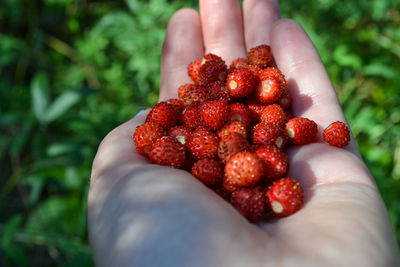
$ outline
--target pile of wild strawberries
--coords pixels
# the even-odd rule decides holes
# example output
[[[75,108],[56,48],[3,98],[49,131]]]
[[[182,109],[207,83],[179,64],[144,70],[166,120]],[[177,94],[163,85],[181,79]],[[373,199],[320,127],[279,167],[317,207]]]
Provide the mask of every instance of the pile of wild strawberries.
[[[285,148],[292,145],[305,145],[316,141],[318,131],[316,122],[307,118],[293,116],[290,111],[292,100],[283,74],[275,66],[269,45],[260,45],[248,51],[247,59],[239,58],[233,61],[228,68],[224,61],[217,55],[209,54],[188,65],[188,73],[194,83],[181,85],[178,89],[179,99],[170,99],[156,104],[148,114],[145,123],[137,127],[133,135],[134,142],[138,152],[149,159],[151,163],[187,170],[196,178],[229,202],[244,216],[252,222],[258,221],[262,215],[266,217],[282,217],[290,215],[299,210],[303,202],[303,190],[298,181],[293,178],[285,177],[289,167]],[[343,147],[347,145],[350,139],[349,131],[345,123],[336,121],[323,131],[323,139],[332,146]]]

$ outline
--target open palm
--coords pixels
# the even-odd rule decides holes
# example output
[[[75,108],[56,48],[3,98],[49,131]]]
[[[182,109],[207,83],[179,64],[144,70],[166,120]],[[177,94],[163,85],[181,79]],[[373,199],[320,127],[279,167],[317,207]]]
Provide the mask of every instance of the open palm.
[[[287,218],[255,224],[251,224],[231,206],[185,171],[150,164],[133,149],[132,134],[136,127],[144,122],[147,111],[115,129],[103,140],[93,165],[91,185],[89,195],[89,235],[95,262],[100,266],[398,266],[398,250],[385,207],[373,179],[361,158],[353,139],[346,149],[331,147],[321,142],[289,149],[290,169],[288,176],[299,180],[305,191],[305,203],[301,210]],[[228,64],[235,58],[245,57],[247,49],[265,43],[270,45],[276,62],[288,81],[288,86],[293,98],[293,115],[312,118],[320,127],[319,132],[333,121],[345,119],[332,85],[316,50],[303,30],[296,22],[279,18],[279,8],[274,0],[244,0],[242,11],[238,0],[200,0],[200,14],[190,9],[179,10],[173,17],[168,26],[162,57],[160,100],[177,97],[177,88],[182,84],[190,82],[186,68],[189,63],[210,52],[221,56]]]

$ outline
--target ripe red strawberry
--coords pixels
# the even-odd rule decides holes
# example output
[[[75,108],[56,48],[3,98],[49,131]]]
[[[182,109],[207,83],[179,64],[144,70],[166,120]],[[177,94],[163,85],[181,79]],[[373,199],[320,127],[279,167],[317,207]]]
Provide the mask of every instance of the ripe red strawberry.
[[[200,127],[195,130],[189,134],[186,142],[186,146],[188,150],[194,158],[199,159],[207,158],[214,159],[217,155],[218,145],[219,141],[217,135],[203,127]]]
[[[265,177],[269,179],[274,179],[283,177],[286,173],[288,168],[288,158],[286,154],[274,146],[263,146],[256,149],[255,153],[259,158],[263,160],[264,163]]]
[[[257,78],[253,75],[251,71],[247,69],[236,69],[228,75],[227,80],[227,88],[230,95],[236,98],[246,97],[247,96],[251,94],[254,90],[256,86],[257,82]]]
[[[179,114],[177,114],[173,106],[165,102],[159,102],[154,106],[148,114],[146,118],[146,122],[155,122],[160,124],[164,129],[168,129],[176,125],[178,121],[177,120]]]
[[[239,121],[243,123],[246,129],[249,129],[251,125],[252,121],[251,112],[248,107],[244,104],[240,103],[234,103],[230,105],[230,111],[228,117],[228,121]]]
[[[273,67],[270,67],[265,69],[260,73],[259,78],[260,81],[255,91],[255,95],[259,102],[266,104],[270,104],[275,102],[279,100],[279,99],[283,94],[286,90],[287,86],[284,76],[278,69]]]
[[[209,96],[206,88],[202,86],[198,85],[194,85],[194,86],[186,88],[186,90],[184,94],[181,99],[183,102],[185,106],[187,106],[194,102],[202,102],[207,101],[209,100]]]
[[[188,65],[188,74],[192,79],[195,83],[195,84],[199,84],[198,73],[199,69],[201,65],[202,61],[201,59],[200,59],[193,62]]]
[[[272,105],[267,105],[264,109],[261,116],[261,122],[267,123],[271,123],[275,125],[280,128],[284,126],[286,121],[286,116],[285,112],[281,106],[277,104],[270,104]]]
[[[262,123],[262,122],[256,125],[255,125],[251,133],[251,139],[253,143],[253,144],[260,145],[275,145],[278,149],[283,149],[287,141],[287,138],[282,128],[278,127],[277,128],[274,124],[268,123]]]
[[[274,215],[278,217],[283,217],[288,216],[292,214],[300,209],[303,203],[303,190],[298,181],[292,178],[281,178],[273,183],[268,189],[266,194],[269,205]]]
[[[248,151],[249,149],[249,144],[247,140],[241,135],[237,133],[233,133],[230,135],[225,136],[219,141],[218,150],[218,157],[220,158],[221,162],[225,164],[232,156],[239,152],[244,151]]]
[[[179,168],[183,165],[185,161],[186,155],[185,147],[174,138],[170,136],[163,136],[156,141],[153,146],[149,154],[150,162],[165,166],[171,166],[169,167]]]
[[[302,145],[310,143],[315,142],[315,141],[317,134],[317,124],[312,120],[305,118],[300,117],[296,117],[291,119],[286,123],[285,130],[290,140],[295,144]]]
[[[234,185],[229,181],[226,179],[226,175],[224,175],[223,180],[223,181],[222,185],[225,190],[230,193],[234,192],[235,191],[239,188],[241,187]]]
[[[243,123],[239,121],[233,121],[226,123],[217,133],[217,134],[220,139],[226,136],[231,135],[234,133],[238,133],[242,135],[246,140],[247,138],[247,130]]]
[[[325,142],[332,146],[340,147],[341,148],[346,147],[350,140],[350,132],[346,125],[342,122],[338,121],[331,123],[324,131],[323,134],[323,138]]]
[[[252,222],[257,222],[257,221],[265,210],[266,200],[265,193],[265,189],[258,186],[251,188],[240,188],[232,193],[231,200],[232,205],[245,217]]]
[[[217,55],[210,53],[204,55],[201,61],[201,64],[203,64],[208,61],[219,61],[224,63],[225,65],[225,63],[221,57]]]
[[[261,116],[263,111],[266,106],[267,105],[258,102],[256,98],[252,97],[250,97],[247,101],[247,106],[249,109],[251,113],[252,120],[257,123],[261,121]]]
[[[195,84],[191,84],[187,83],[189,84],[184,84],[179,87],[178,90],[178,96],[181,100],[182,99],[185,93],[189,90],[194,90],[192,89],[196,87],[196,85]]]
[[[167,133],[162,127],[162,126],[157,123],[153,122],[145,122],[145,123],[137,127],[133,135],[133,139],[135,144],[136,150],[142,155],[146,157],[148,157],[152,147],[153,147],[154,142],[156,141],[163,136],[167,135]]]
[[[185,145],[187,138],[188,134],[189,136],[190,131],[187,127],[180,125],[181,126],[176,126],[171,128],[168,132],[168,135],[174,137],[179,142],[184,145]]]
[[[229,73],[236,69],[246,68],[248,67],[248,63],[247,59],[243,58],[238,58],[234,60],[233,60],[230,65],[229,69]]]
[[[191,130],[203,125],[201,118],[199,115],[200,102],[194,102],[185,108],[181,117],[182,122],[188,129],[192,129]]]
[[[288,90],[285,90],[282,94],[278,101],[278,104],[283,108],[286,110],[290,110],[291,108],[292,102],[292,98]]]
[[[212,101],[206,102],[201,105],[199,109],[199,114],[202,119],[204,125],[211,129],[211,130],[215,131],[221,128],[225,123],[228,118],[229,111],[229,107],[228,103],[224,100],[216,100]]]
[[[199,84],[201,85],[205,85],[209,84],[218,80],[223,81],[225,81],[227,73],[227,68],[226,64],[222,61],[218,60],[207,60],[200,66],[198,74]]]
[[[169,99],[165,101],[167,103],[173,106],[174,110],[175,110],[176,114],[181,114],[185,107],[185,106],[182,100],[178,99]]]
[[[227,162],[225,166],[225,174],[224,179],[229,183],[234,186],[243,187],[250,187],[255,185],[261,178],[264,172],[262,160],[257,157],[254,153],[242,151],[237,153],[230,158]]]
[[[223,169],[222,165],[219,161],[211,159],[201,159],[195,163],[194,164],[191,171],[192,175],[206,185],[214,185],[219,184],[222,180],[223,173]]]
[[[271,52],[270,46],[266,45],[259,45],[259,46],[252,48],[248,52],[248,60],[250,65],[256,65],[262,68],[265,68],[273,65],[273,60]]]
[[[263,69],[256,65],[249,65],[248,68],[253,74],[254,76],[259,77],[259,76],[261,73]]]
[[[207,89],[209,94],[209,99],[212,100],[224,100],[228,102],[228,103],[232,101],[232,98],[228,92],[226,87],[226,83],[219,80],[217,81],[216,81],[207,85]]]

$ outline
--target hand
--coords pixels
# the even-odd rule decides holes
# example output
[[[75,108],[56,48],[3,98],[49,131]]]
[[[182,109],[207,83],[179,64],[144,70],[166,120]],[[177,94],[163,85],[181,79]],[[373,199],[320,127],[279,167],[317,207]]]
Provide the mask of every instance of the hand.
[[[100,266],[399,266],[398,249],[386,209],[373,179],[361,158],[353,138],[346,149],[331,147],[321,142],[292,148],[288,151],[290,159],[290,171],[287,176],[297,178],[305,189],[305,205],[292,216],[274,221],[251,224],[231,206],[185,171],[150,164],[136,152],[131,136],[136,127],[144,122],[147,112],[116,128],[103,141],[94,160],[88,204],[89,212],[88,219],[89,235],[95,263]],[[196,11],[189,9],[180,10],[173,16],[168,27],[162,54],[160,100],[177,97],[177,88],[182,84],[191,82],[186,72],[187,64],[210,52],[219,55],[229,64],[234,58],[246,56],[246,50],[260,44],[270,44],[276,63],[287,79],[290,92],[294,98],[293,115],[312,118],[320,127],[319,132],[333,121],[345,119],[333,87],[315,48],[301,27],[294,21],[279,18],[279,7],[274,0],[243,0],[243,15],[238,0],[200,0],[200,16]]]

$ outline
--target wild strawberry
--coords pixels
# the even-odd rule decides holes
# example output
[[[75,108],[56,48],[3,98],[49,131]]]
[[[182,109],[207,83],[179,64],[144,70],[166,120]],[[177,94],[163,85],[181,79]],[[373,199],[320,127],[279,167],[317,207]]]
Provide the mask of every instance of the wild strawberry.
[[[201,102],[208,101],[209,98],[207,90],[205,87],[198,85],[194,85],[194,86],[186,88],[186,90],[184,94],[181,99],[183,102],[185,106],[187,106],[194,102]]]
[[[269,179],[274,179],[282,177],[286,174],[288,167],[288,158],[286,154],[274,146],[263,146],[256,149],[255,153],[259,158],[263,160],[264,163],[265,177]]]
[[[256,87],[257,79],[252,73],[252,72],[247,69],[236,69],[228,75],[227,80],[227,88],[230,95],[236,98],[246,97],[252,93]]]
[[[248,151],[249,149],[249,144],[247,140],[241,135],[237,133],[233,133],[230,135],[225,136],[219,141],[218,150],[218,157],[220,158],[221,162],[225,164],[232,156],[239,152],[244,151]]]
[[[262,68],[265,68],[273,65],[273,60],[271,52],[270,46],[266,45],[259,45],[259,46],[252,48],[248,52],[248,60],[250,65],[256,65]]]
[[[173,106],[165,102],[159,102],[154,106],[148,114],[146,118],[146,122],[152,121],[153,122],[159,123],[164,129],[168,129],[176,125],[178,121],[177,120],[178,115],[175,110]]]
[[[232,98],[228,92],[226,87],[226,83],[218,80],[219,81],[216,81],[207,85],[207,87],[209,95],[209,99],[212,100],[224,100],[228,102],[228,103],[232,101]]]
[[[286,110],[290,110],[291,108],[292,103],[292,99],[291,95],[288,90],[285,90],[282,94],[278,101],[278,104],[283,108]]]
[[[263,69],[256,65],[249,65],[248,68],[253,74],[254,76],[259,77],[259,76],[261,73]]]
[[[188,150],[193,156],[194,158],[199,159],[208,158],[212,159],[217,156],[218,146],[219,141],[217,135],[203,127],[199,127],[194,131],[189,134],[186,142],[186,146]]]
[[[153,146],[149,154],[150,161],[159,165],[168,166],[176,168],[180,168],[184,164],[186,155],[185,147],[174,138],[170,136],[163,136],[156,141]]]
[[[283,94],[286,90],[287,86],[283,75],[278,69],[273,67],[270,67],[265,69],[260,73],[259,78],[259,82],[255,91],[255,95],[259,102],[266,104],[270,104],[275,102],[279,100],[279,99]]]
[[[256,98],[252,97],[250,97],[247,101],[247,105],[251,113],[252,120],[257,123],[258,122],[260,122],[262,113],[266,105],[258,102]]]
[[[228,121],[239,121],[243,123],[246,129],[249,129],[252,122],[251,112],[248,107],[244,104],[240,103],[234,103],[230,105],[230,109],[228,117]]]
[[[215,131],[221,128],[225,123],[228,118],[229,111],[229,107],[228,103],[224,100],[216,100],[212,101],[206,102],[201,105],[199,109],[199,114],[202,119],[204,125],[208,127],[212,130]]]
[[[185,145],[187,138],[188,134],[189,136],[190,131],[187,127],[183,126],[174,126],[176,127],[172,127],[168,132],[168,135],[173,137],[177,139],[177,141],[184,145]]]
[[[199,70],[199,69],[201,65],[202,60],[200,59],[193,62],[188,65],[188,74],[192,79],[195,83],[195,84],[199,84],[198,74]]]
[[[272,212],[278,217],[283,217],[288,216],[292,214],[300,209],[303,203],[303,190],[298,181],[292,178],[281,178],[273,183],[268,189],[266,194],[268,202]]]
[[[216,160],[210,159],[202,159],[194,163],[194,164],[191,171],[192,175],[206,185],[214,185],[219,184],[222,180],[223,172],[223,168],[220,162]]]
[[[231,157],[227,162],[225,166],[225,174],[224,179],[234,186],[245,187],[250,187],[255,185],[261,178],[264,172],[263,165],[262,161],[253,153],[243,151],[237,153]]]
[[[217,55],[210,53],[204,55],[201,61],[201,64],[204,64],[208,61],[219,61],[224,63],[225,65],[225,63],[221,57]]]
[[[282,128],[278,127],[277,128],[274,124],[268,123],[258,123],[260,124],[255,125],[251,133],[251,139],[253,143],[253,144],[262,145],[275,145],[278,149],[283,149],[287,141],[287,138]]]
[[[334,146],[342,148],[348,145],[348,144],[350,140],[350,132],[346,125],[342,122],[338,121],[331,123],[324,131],[323,134],[323,138],[325,142],[332,146]]]
[[[214,82],[218,80],[223,81],[225,81],[227,73],[227,68],[224,62],[222,61],[216,60],[212,60],[208,61],[208,60],[200,66],[198,74],[199,82],[200,85],[206,85],[210,83]]]
[[[296,117],[291,119],[286,123],[285,130],[290,140],[295,144],[302,145],[310,143],[315,142],[315,141],[317,134],[317,124],[312,120],[305,118],[300,117]]]
[[[181,119],[184,125],[189,129],[194,129],[198,127],[203,125],[201,118],[199,115],[200,102],[194,102],[187,106],[183,112]]]
[[[182,100],[178,99],[169,99],[165,101],[167,103],[173,106],[174,110],[175,110],[176,114],[181,114],[185,107],[185,106]]]
[[[188,90],[194,90],[192,89],[196,87],[196,85],[195,84],[191,84],[187,83],[189,84],[184,84],[179,87],[178,90],[178,96],[181,100],[185,94]]]
[[[230,65],[229,69],[229,73],[236,69],[246,68],[248,67],[248,63],[247,59],[243,58],[238,58],[234,60],[233,60]]]
[[[263,110],[261,117],[261,122],[267,123],[271,123],[277,126],[278,127],[283,127],[286,121],[286,116],[285,112],[281,106],[277,104],[270,104],[272,105],[267,105]]]
[[[226,179],[226,175],[224,175],[223,180],[222,187],[223,185],[224,190],[225,190],[230,193],[234,192],[235,191],[240,188],[239,186],[235,185],[234,185],[229,181]]]
[[[156,141],[163,136],[167,135],[167,133],[162,127],[160,124],[153,122],[145,122],[145,123],[137,127],[133,135],[133,139],[135,144],[136,150],[142,155],[146,157],[148,157],[152,147],[153,147],[154,142]]]
[[[226,136],[231,135],[234,133],[236,133],[241,134],[246,140],[247,138],[247,130],[243,123],[239,121],[233,121],[226,123],[217,133],[217,134],[220,139]]]
[[[245,217],[252,222],[256,222],[260,217],[265,210],[266,200],[265,193],[265,189],[258,186],[251,188],[240,188],[232,193],[231,200],[232,205]]]

